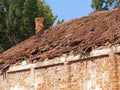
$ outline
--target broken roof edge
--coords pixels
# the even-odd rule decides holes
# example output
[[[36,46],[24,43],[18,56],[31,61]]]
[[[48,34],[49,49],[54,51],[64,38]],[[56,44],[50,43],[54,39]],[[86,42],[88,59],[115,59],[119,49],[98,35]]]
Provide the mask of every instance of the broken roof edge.
[[[22,61],[21,65],[17,65],[17,66],[14,65],[9,68],[7,72],[10,73],[22,71],[27,70],[33,68],[38,68],[47,67],[55,65],[64,64],[68,64],[72,62],[80,61],[84,61],[82,60],[86,61],[86,60],[88,61],[92,59],[93,60],[97,58],[100,58],[105,57],[111,54],[111,53],[114,54],[120,54],[120,46],[113,46],[111,47],[99,50],[93,50],[90,54],[90,56],[86,57],[87,56],[82,57],[84,56],[81,57],[81,54],[75,55],[68,55],[70,56],[64,55],[60,57],[56,57],[52,59],[48,59],[43,61],[44,62],[40,62],[29,64],[28,64],[24,61]]]

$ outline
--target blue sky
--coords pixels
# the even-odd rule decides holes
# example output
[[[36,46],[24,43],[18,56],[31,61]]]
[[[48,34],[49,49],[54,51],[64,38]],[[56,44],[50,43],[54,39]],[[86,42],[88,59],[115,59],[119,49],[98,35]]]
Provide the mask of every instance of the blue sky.
[[[78,18],[85,16],[87,16],[90,12],[94,11],[91,9],[91,1],[93,0],[44,0],[46,1],[49,6],[50,4],[50,6],[52,10],[53,14],[58,16],[57,20],[61,20],[64,19],[66,21],[73,19]]]

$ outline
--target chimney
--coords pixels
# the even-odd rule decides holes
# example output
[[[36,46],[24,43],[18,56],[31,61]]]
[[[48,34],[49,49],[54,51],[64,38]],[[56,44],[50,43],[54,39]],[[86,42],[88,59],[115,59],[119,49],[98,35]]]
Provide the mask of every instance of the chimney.
[[[41,32],[42,28],[43,30],[43,26],[44,18],[42,17],[37,17],[36,19],[35,17],[35,22],[36,28],[35,26],[36,33]]]

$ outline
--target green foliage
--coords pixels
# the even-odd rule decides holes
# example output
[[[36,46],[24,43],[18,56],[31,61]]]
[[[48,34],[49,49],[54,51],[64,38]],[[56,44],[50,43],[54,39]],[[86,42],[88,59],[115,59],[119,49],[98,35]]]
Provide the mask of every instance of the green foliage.
[[[7,29],[6,24],[7,10],[8,4],[7,0],[0,0],[0,52],[5,51],[3,50],[7,49],[9,44],[8,43],[8,39],[6,31]]]
[[[94,10],[95,11],[108,10],[113,8],[117,8],[120,7],[120,0],[92,0],[92,2],[91,6]]]
[[[57,24],[59,24],[64,23],[64,19],[60,20],[62,21],[58,20]]]
[[[52,14],[52,10],[50,9],[49,5],[47,5],[45,1],[41,2],[40,0],[0,0],[0,52],[9,48],[24,40],[33,35],[34,35],[35,31],[35,26],[34,19],[37,17],[44,17],[44,29],[47,29],[52,26],[57,17]]]
[[[50,28],[53,24],[57,17],[58,16],[53,16],[52,11],[49,6],[50,5],[45,4],[47,3],[41,4],[44,2],[40,2],[39,4],[38,2],[38,6],[39,12],[37,12],[39,16],[44,16],[44,29],[46,29]],[[38,1],[39,1],[40,0],[38,0]],[[44,11],[44,12],[43,13],[43,11]]]

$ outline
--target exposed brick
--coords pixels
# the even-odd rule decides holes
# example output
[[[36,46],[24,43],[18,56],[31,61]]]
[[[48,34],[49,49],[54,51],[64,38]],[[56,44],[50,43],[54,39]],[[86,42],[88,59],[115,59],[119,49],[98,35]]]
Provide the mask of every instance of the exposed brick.
[[[43,67],[41,68],[35,69],[35,74],[33,79],[31,79],[31,75],[30,71],[24,71],[12,73],[8,73],[8,83],[10,90],[12,87],[12,90],[16,86],[23,89],[30,90],[30,88],[33,88],[37,90],[119,90],[120,88],[120,56],[118,55],[110,54],[109,56],[96,58],[87,59],[82,61],[77,61],[66,64],[56,65],[51,66],[47,67]],[[6,82],[5,81],[1,75],[0,76],[0,82],[1,82]],[[5,88],[5,87],[4,83],[0,84],[0,90],[1,90],[1,88]],[[34,81],[34,84],[30,81]],[[116,58],[116,62],[115,60]]]

